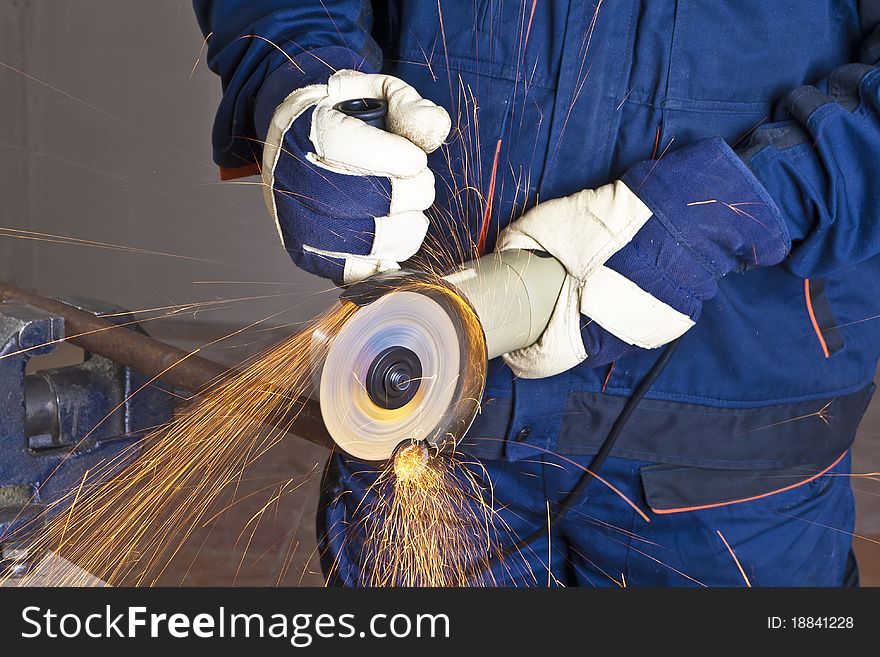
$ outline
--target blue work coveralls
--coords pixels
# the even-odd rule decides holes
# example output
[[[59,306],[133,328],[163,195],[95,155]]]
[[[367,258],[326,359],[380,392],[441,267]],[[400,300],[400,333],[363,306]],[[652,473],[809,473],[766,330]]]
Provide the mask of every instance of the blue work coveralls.
[[[445,241],[475,240],[483,204],[469,189],[487,192],[497,145],[498,158],[489,246],[500,229],[534,203],[610,182],[635,163],[708,137],[721,137],[734,147],[783,211],[794,244],[783,264],[727,277],[627,425],[600,475],[618,491],[595,482],[565,517],[523,553],[529,566],[497,573],[501,584],[546,584],[548,567],[558,584],[608,585],[838,585],[856,580],[849,546],[854,522],[848,451],[872,392],[880,338],[880,0],[690,0],[522,1],[195,0],[196,11],[208,41],[209,65],[223,77],[224,93],[214,129],[215,160],[227,170],[252,166],[256,157],[253,107],[263,81],[292,57],[344,47],[363,59],[362,69],[396,75],[448,110],[466,145],[433,154],[428,161],[438,178],[436,206],[458,223],[435,222],[431,231]],[[590,361],[556,376],[538,380],[515,379],[501,362],[492,363],[482,411],[460,449],[481,461],[494,485],[495,505],[513,533],[523,537],[542,527],[577,481],[633,390],[661,354],[641,349],[608,367],[592,367]],[[336,454],[328,467],[319,530],[326,564],[334,563],[333,582],[355,585],[361,578],[356,513],[373,472]]]

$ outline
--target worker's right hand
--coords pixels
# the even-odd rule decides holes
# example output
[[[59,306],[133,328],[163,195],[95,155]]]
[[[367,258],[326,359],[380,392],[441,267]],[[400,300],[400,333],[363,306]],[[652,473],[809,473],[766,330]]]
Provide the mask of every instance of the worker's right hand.
[[[424,212],[434,201],[434,176],[427,167],[427,154],[440,146],[450,130],[450,117],[444,109],[421,97],[413,87],[394,77],[340,69],[324,83],[305,86],[286,96],[271,116],[265,138],[262,171],[265,201],[287,251],[299,267],[340,284],[351,283],[378,272],[399,267],[398,263],[414,255],[423,241],[429,224]],[[388,103],[385,131],[333,109],[337,102],[362,98],[382,98]]]
[[[635,164],[616,182],[539,203],[501,233],[495,249],[531,249],[549,252],[565,267],[567,275],[547,327],[535,344],[504,356],[516,375],[527,379],[556,375],[588,359],[594,366],[608,363],[638,348],[655,349],[676,339],[694,326],[704,302],[716,295],[719,279],[734,272],[777,264],[786,257],[791,243],[786,224],[768,192],[727,144],[719,139],[706,139],[656,159]]]

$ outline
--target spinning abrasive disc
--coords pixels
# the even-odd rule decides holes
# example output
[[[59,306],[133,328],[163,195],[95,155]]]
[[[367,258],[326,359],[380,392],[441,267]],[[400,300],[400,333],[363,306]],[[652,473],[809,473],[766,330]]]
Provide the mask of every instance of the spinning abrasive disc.
[[[358,309],[330,341],[318,382],[320,405],[326,427],[340,448],[353,457],[366,461],[388,460],[401,443],[423,440],[438,448],[453,446],[469,427],[477,411],[485,375],[485,349],[481,330],[466,305],[446,291],[420,292],[402,289],[391,291]]]

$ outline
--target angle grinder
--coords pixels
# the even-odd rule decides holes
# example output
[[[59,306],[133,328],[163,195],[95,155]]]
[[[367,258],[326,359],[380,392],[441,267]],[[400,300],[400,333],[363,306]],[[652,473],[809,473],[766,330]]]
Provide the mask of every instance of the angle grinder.
[[[534,344],[546,328],[565,280],[565,268],[554,258],[540,251],[512,250],[485,255],[441,276],[405,269],[377,274],[346,289],[339,298],[339,304],[354,304],[356,309],[342,327],[331,336],[317,330],[312,337],[316,359],[315,391],[328,432],[341,450],[360,461],[383,462],[391,458],[400,445],[422,441],[435,450],[453,449],[468,430],[479,409],[486,376],[488,360]],[[376,127],[382,128],[383,100],[365,99],[342,103],[336,108],[354,116],[369,112],[363,117]]]

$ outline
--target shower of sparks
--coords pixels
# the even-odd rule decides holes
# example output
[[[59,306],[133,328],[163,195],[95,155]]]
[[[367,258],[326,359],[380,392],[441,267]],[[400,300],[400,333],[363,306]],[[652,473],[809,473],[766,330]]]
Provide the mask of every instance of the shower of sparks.
[[[360,568],[358,584],[366,586],[440,587],[461,586],[490,586],[498,583],[490,564],[499,553],[507,528],[494,509],[491,489],[485,490],[488,477],[476,464],[460,460],[459,455],[439,454],[423,461],[420,444],[399,450],[392,467],[382,470],[359,504],[357,524],[349,529],[353,544],[359,543],[358,534],[365,538],[357,547],[360,551],[357,561]],[[501,568],[510,569],[510,563],[504,562]]]
[[[339,304],[315,321],[315,329],[303,330],[253,360],[246,368],[211,387],[166,427],[151,434],[112,461],[103,463],[85,476],[76,489],[54,506],[64,510],[28,538],[30,554],[54,551],[109,584],[149,585],[157,581],[188,537],[205,522],[221,494],[240,483],[244,471],[282,439],[302,408],[299,400],[312,381],[313,363],[320,359],[311,332],[316,329],[333,334],[355,310],[352,304]],[[74,572],[49,583],[56,585],[81,585]],[[46,578],[37,568],[33,576]],[[130,459],[139,448],[139,458]]]
[[[492,486],[487,473],[479,464],[465,461],[457,452],[441,452],[421,442],[413,442],[398,449],[389,464],[378,472],[375,480],[361,499],[354,500],[353,523],[343,529],[353,550],[359,551],[358,583],[367,586],[482,586],[495,584],[497,575],[517,567],[519,553],[501,559],[501,545],[511,542],[510,530],[495,510]],[[405,284],[403,289],[445,297],[447,307],[458,317],[465,354],[458,389],[457,412],[468,419],[477,411],[485,376],[485,349],[481,325],[467,302],[439,281],[423,280]],[[334,565],[327,578],[332,578],[338,565]]]
[[[430,456],[428,447],[423,443],[415,443],[398,450],[393,460],[393,468],[394,474],[398,480],[404,483],[411,482],[423,476],[424,473],[428,467],[428,463]]]
[[[333,337],[358,308],[342,301],[306,328],[252,360],[248,366],[207,388],[167,426],[155,431],[120,456],[89,471],[66,497],[56,502],[46,515],[47,525],[40,529],[23,528],[31,556],[50,551],[81,567],[54,577],[38,567],[32,576],[54,585],[86,584],[85,571],[110,584],[155,585],[195,530],[209,525],[230,507],[216,508],[222,493],[240,486],[247,468],[279,443],[293,423]],[[479,478],[457,455],[431,455],[422,443],[401,448],[393,462],[382,471],[368,498],[363,501],[369,537],[364,549],[369,551],[369,578],[362,583],[443,586],[492,583],[491,570],[475,578],[467,570],[476,564],[488,566],[497,541],[495,513],[485,471]],[[475,315],[465,301],[441,283],[421,280],[411,284],[414,289],[448,296],[474,351],[466,358],[460,404],[465,414],[478,408],[484,373],[482,332]],[[238,540],[244,547],[240,569],[265,513],[277,505],[280,497],[296,487],[293,480],[265,488],[276,492],[247,520]]]

